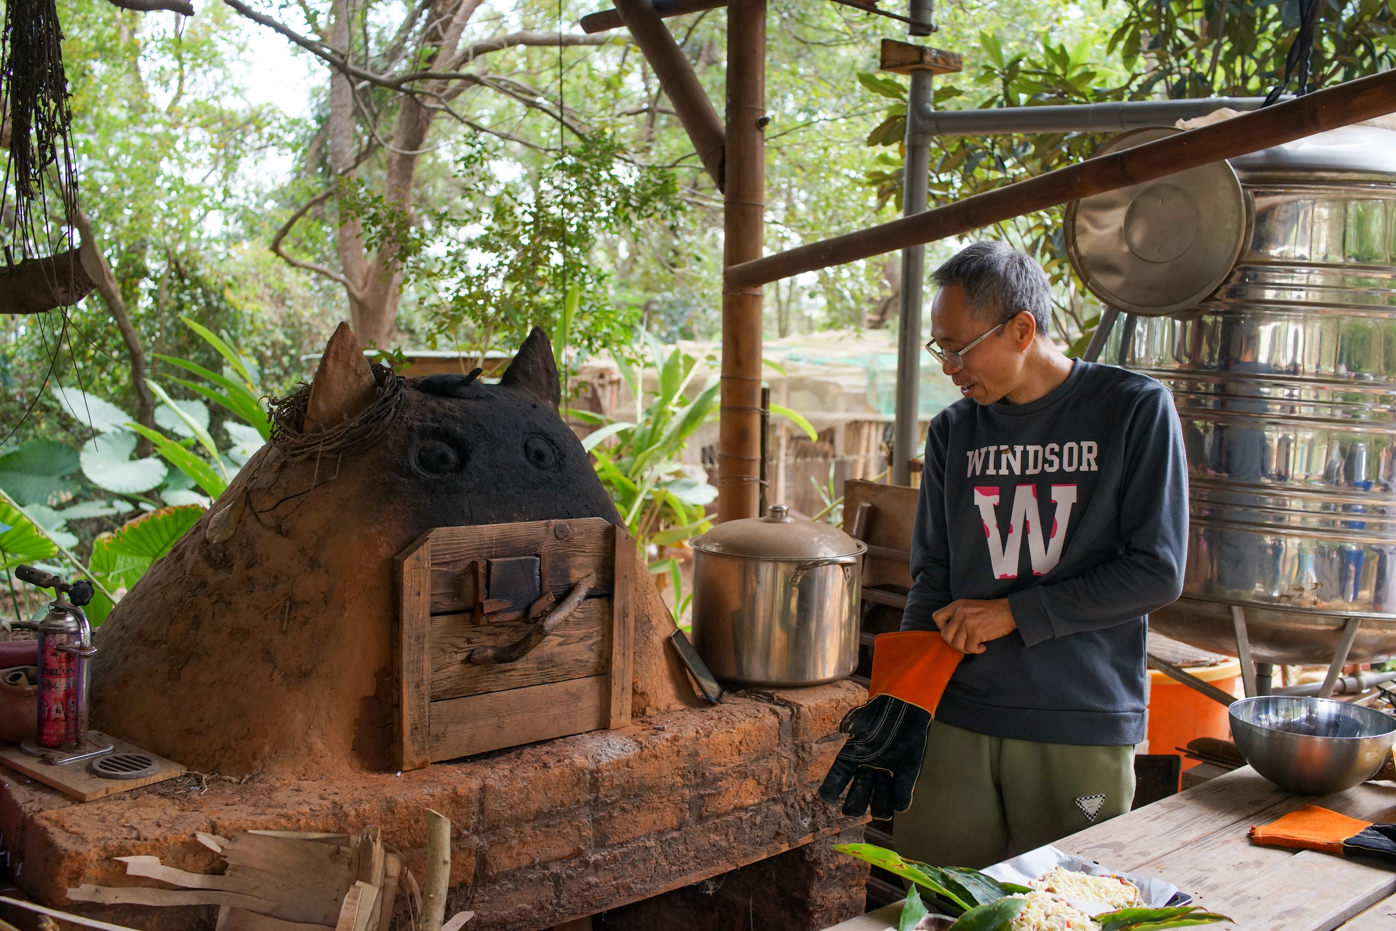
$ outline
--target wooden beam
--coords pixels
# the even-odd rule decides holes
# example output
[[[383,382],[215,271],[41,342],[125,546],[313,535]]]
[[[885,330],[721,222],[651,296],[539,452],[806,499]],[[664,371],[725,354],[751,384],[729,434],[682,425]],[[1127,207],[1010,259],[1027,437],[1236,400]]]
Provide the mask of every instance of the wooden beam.
[[[764,95],[766,32],[766,0],[729,0],[727,30],[727,146],[724,229],[724,265],[728,267],[758,259],[763,251],[764,215]],[[718,452],[718,521],[757,516],[759,495],[761,354],[762,350],[762,289],[759,284],[747,287],[724,285],[722,308],[721,392]]]
[[[962,59],[959,54],[906,42],[885,38],[881,41],[880,56],[880,69],[901,74],[909,74],[913,71],[924,70],[937,74],[957,73],[962,70]]]
[[[615,0],[617,11],[654,71],[705,167],[720,191],[724,188],[723,168],[726,142],[723,124],[687,58],[665,25],[651,0]]]
[[[48,257],[26,259],[10,267],[0,266],[0,314],[34,314],[76,304],[95,288],[100,272],[88,265],[90,258],[80,249],[73,249]]]
[[[726,0],[655,0],[654,7],[659,16],[665,18],[726,7]],[[624,24],[619,9],[611,9],[583,16],[578,24],[586,34],[593,34],[623,27]]]
[[[1243,155],[1396,111],[1396,71],[1386,71],[1137,147],[1102,156],[952,203],[940,208],[739,264],[729,262],[725,274],[725,290],[757,289],[772,281],[955,236],[1032,212],[1171,175],[1198,166]]]

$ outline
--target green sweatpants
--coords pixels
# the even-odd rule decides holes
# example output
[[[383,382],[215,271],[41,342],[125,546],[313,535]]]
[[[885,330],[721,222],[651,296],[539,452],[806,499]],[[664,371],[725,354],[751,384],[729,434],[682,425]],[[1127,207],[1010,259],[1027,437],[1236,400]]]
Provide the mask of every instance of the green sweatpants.
[[[900,855],[934,865],[981,868],[1049,843],[1128,811],[1134,795],[1133,747],[1129,746],[1092,746],[1056,744],[990,737],[936,722],[930,728],[924,765],[916,784],[912,807],[894,817],[894,847]]]

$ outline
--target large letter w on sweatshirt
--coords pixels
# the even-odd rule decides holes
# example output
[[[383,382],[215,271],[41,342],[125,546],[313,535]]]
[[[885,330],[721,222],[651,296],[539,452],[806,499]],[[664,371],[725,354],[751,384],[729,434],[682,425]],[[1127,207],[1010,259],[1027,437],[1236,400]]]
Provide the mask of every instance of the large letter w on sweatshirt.
[[[980,511],[984,526],[993,572],[997,579],[1018,578],[1022,538],[1026,535],[1028,539],[1033,575],[1040,576],[1050,572],[1059,561],[1077,491],[1076,484],[1051,486],[1051,499],[1057,505],[1049,533],[1044,533],[1039,515],[1035,484],[1021,484],[1016,487],[1006,542],[1001,536],[995,511],[1000,499],[1000,488],[992,486],[977,486],[974,491],[974,501]]]

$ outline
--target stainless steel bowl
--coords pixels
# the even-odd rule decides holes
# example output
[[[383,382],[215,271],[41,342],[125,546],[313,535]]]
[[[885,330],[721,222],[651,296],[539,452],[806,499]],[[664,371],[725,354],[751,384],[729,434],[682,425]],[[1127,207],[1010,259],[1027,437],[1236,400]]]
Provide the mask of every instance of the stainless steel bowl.
[[[1323,795],[1351,788],[1377,773],[1396,739],[1396,719],[1377,711],[1333,699],[1287,696],[1262,696],[1235,701],[1229,708],[1232,737],[1244,759],[1265,778],[1285,789],[1302,794]]]

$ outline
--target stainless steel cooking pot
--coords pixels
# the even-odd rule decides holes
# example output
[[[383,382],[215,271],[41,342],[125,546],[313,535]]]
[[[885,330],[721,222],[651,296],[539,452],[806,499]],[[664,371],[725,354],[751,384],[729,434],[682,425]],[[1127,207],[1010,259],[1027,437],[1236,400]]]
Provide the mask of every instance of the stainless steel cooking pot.
[[[842,679],[855,671],[858,655],[859,562],[867,547],[832,525],[790,517],[784,505],[771,505],[765,518],[729,521],[690,541],[695,553],[692,633],[695,647],[717,678],[742,685],[807,686]]]

